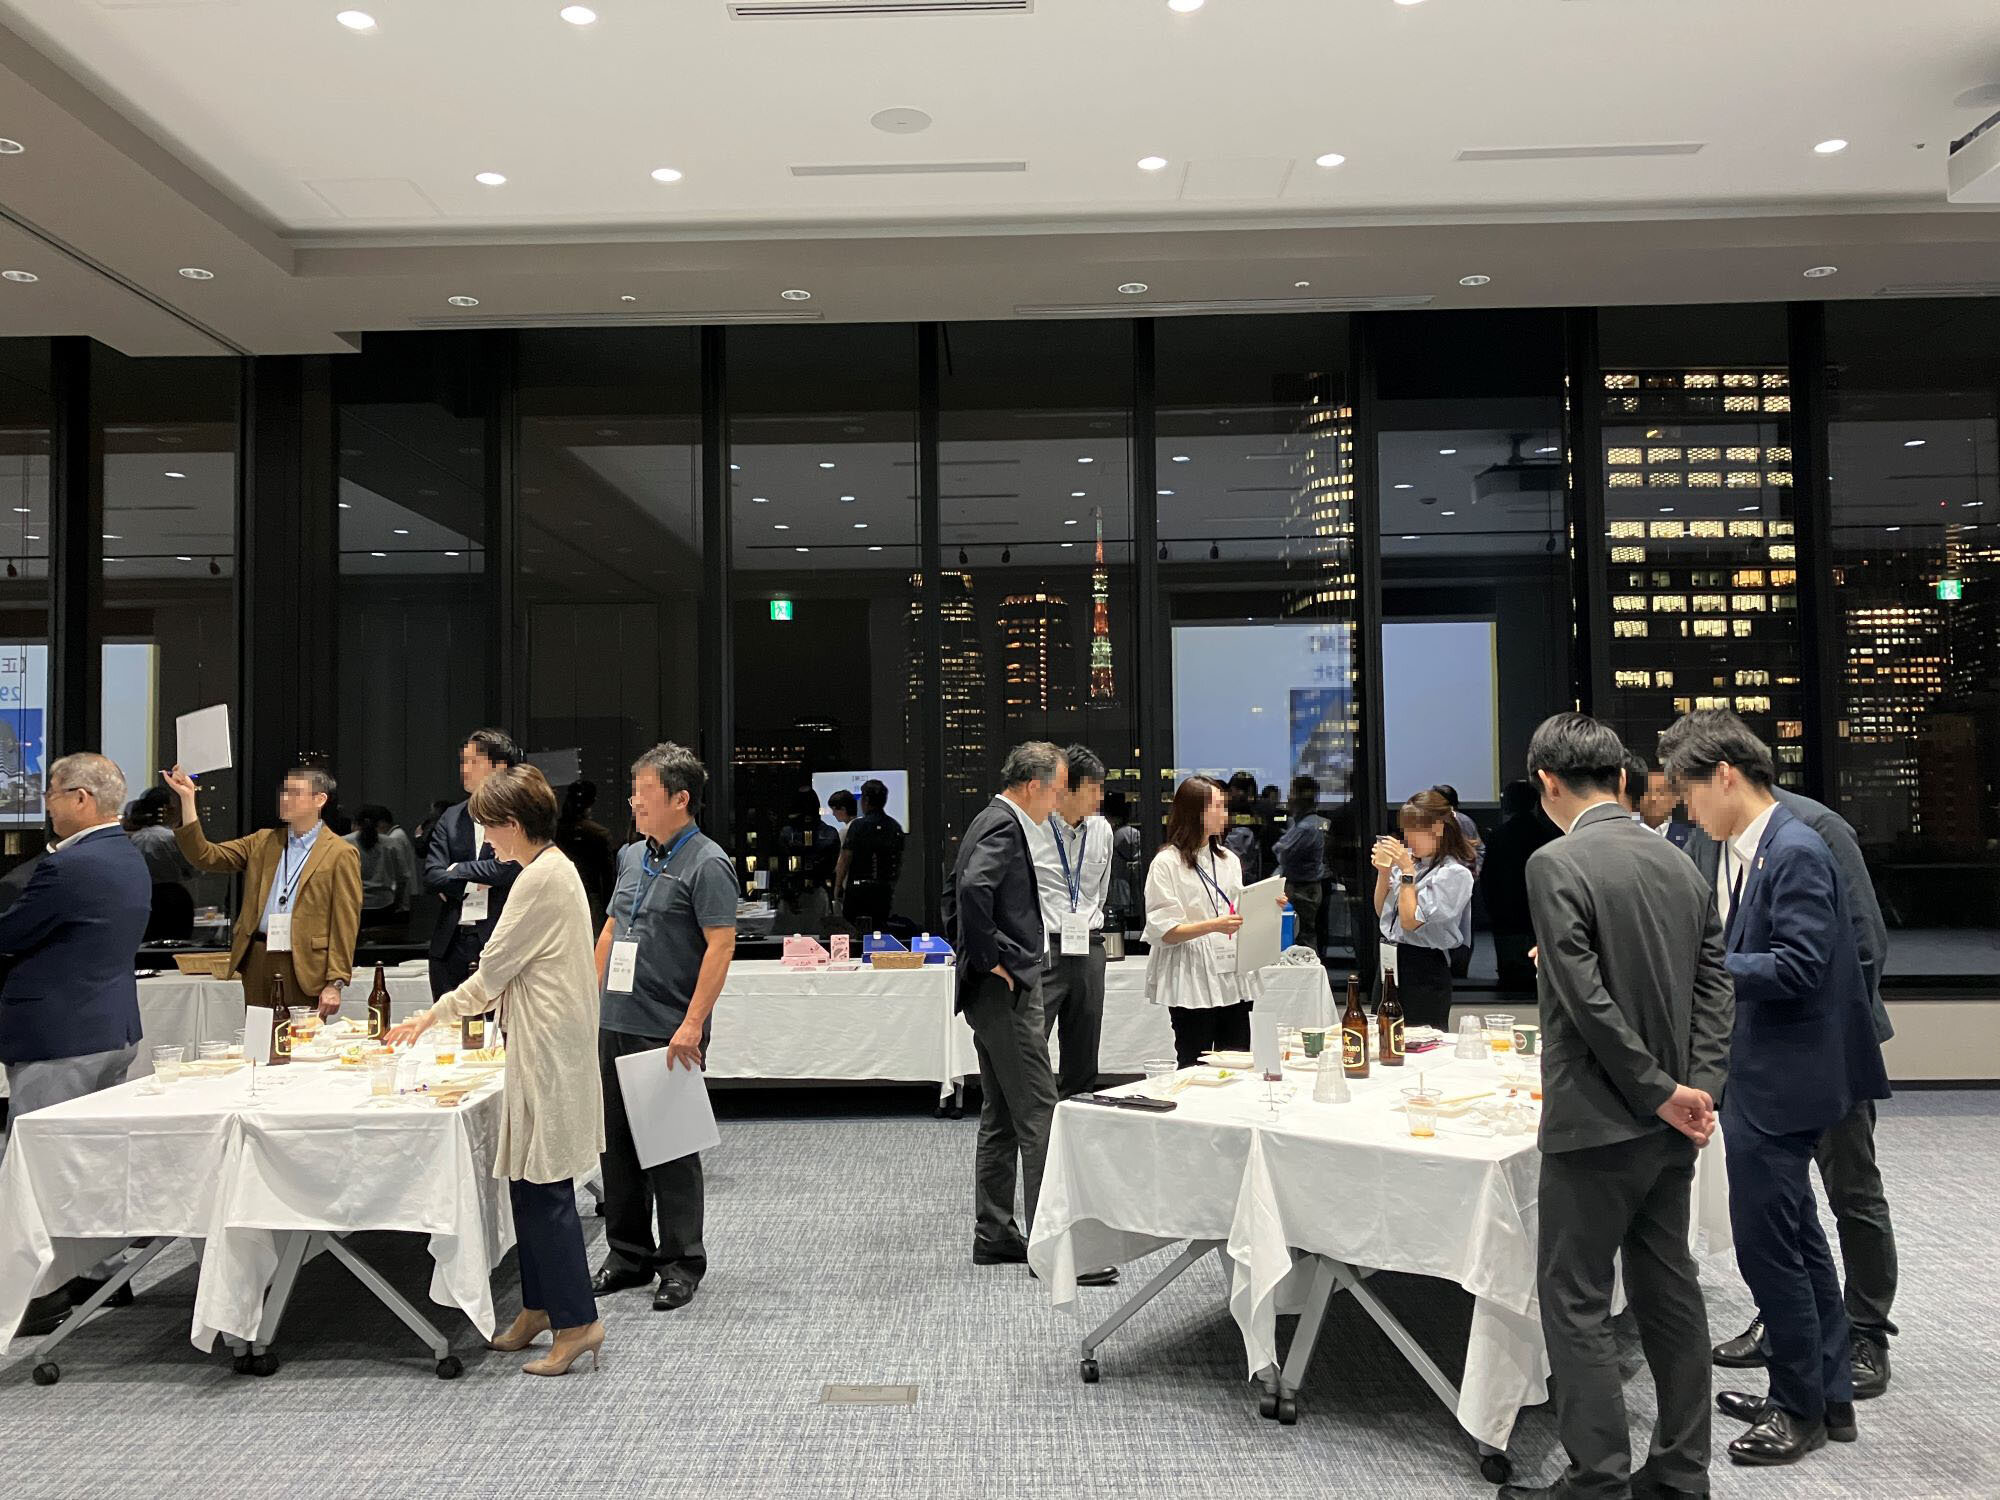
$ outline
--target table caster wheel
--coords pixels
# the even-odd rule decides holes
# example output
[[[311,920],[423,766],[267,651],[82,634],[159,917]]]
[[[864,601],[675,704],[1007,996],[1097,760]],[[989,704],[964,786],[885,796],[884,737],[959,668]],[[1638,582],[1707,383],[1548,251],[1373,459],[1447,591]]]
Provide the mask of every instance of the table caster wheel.
[[[1098,1383],[1100,1379],[1100,1369],[1098,1361],[1093,1357],[1085,1357],[1080,1362],[1080,1376],[1084,1384],[1092,1384]]]
[[[1269,1420],[1273,1420],[1277,1417],[1278,1403],[1278,1396],[1275,1392],[1267,1389],[1260,1393],[1258,1400],[1258,1410],[1260,1417]]]
[[[461,1361],[456,1355],[448,1355],[436,1363],[436,1376],[441,1380],[450,1380],[458,1378],[462,1374],[463,1366]]]
[[[50,1386],[56,1384],[60,1377],[59,1366],[53,1362],[45,1362],[35,1366],[32,1372],[33,1382],[38,1386]]]
[[[1296,1425],[1298,1418],[1298,1410],[1296,1400],[1289,1396],[1279,1396],[1276,1400],[1276,1420],[1282,1425],[1288,1426]]]
[[[267,1353],[249,1355],[247,1368],[251,1375],[261,1378],[272,1376],[279,1370],[279,1362],[275,1355]]]
[[[1482,1479],[1493,1484],[1504,1484],[1510,1479],[1513,1471],[1510,1460],[1505,1453],[1483,1455],[1480,1460],[1479,1469]]]

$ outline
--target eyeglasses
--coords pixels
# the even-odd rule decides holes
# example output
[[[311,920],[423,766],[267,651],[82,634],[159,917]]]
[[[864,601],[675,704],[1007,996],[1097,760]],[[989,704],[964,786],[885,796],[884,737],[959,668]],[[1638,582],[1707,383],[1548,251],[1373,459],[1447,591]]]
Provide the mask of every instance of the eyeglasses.
[[[44,799],[45,806],[52,801],[55,797],[69,794],[88,795],[88,789],[78,786],[71,787],[53,788],[44,793]]]

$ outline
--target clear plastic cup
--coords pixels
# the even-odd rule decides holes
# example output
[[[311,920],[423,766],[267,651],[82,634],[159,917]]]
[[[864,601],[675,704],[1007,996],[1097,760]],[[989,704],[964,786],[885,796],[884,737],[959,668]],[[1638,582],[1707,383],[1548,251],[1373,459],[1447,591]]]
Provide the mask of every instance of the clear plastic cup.
[[[396,1092],[397,1059],[395,1055],[386,1053],[370,1059],[367,1066],[371,1097],[393,1097]]]
[[[1510,1013],[1492,1013],[1484,1016],[1485,1040],[1495,1058],[1511,1055],[1514,1047],[1514,1034],[1515,1016]]]
[[[233,1058],[241,1058],[244,1054],[244,1044],[245,1032],[241,1027],[233,1032],[226,1055]]]
[[[173,1084],[179,1079],[185,1058],[186,1048],[182,1046],[155,1046],[152,1050],[153,1072],[156,1082],[163,1087]]]
[[[1479,1018],[1468,1015],[1459,1019],[1455,1057],[1461,1060],[1477,1059],[1486,1055],[1487,1049],[1481,1024]]]
[[[200,1042],[197,1051],[198,1060],[203,1063],[217,1063],[227,1060],[229,1053],[230,1045],[227,1041],[216,1040]]]
[[[1145,1076],[1150,1081],[1167,1077],[1179,1070],[1177,1060],[1172,1058],[1154,1058],[1145,1060],[1142,1064]]]
[[[1435,1137],[1440,1095],[1420,1090],[1406,1090],[1406,1111],[1409,1133],[1413,1138],[1428,1139]]]

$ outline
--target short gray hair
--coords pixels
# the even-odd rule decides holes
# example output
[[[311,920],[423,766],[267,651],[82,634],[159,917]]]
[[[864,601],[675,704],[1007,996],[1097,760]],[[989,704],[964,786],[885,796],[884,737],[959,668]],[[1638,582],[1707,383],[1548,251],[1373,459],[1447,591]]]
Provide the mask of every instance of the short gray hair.
[[[1030,741],[1021,743],[1010,750],[1001,767],[1001,779],[1004,787],[1014,787],[1031,782],[1054,783],[1058,771],[1066,767],[1067,762],[1063,751],[1051,742]]]
[[[90,796],[98,810],[108,816],[117,816],[124,805],[127,786],[126,779],[118,766],[102,754],[83,752],[61,757],[50,766],[48,777],[50,792],[82,790]]]
[[[1661,736],[1659,750],[1668,778],[1674,783],[1710,781],[1721,763],[1728,763],[1758,787],[1769,787],[1777,776],[1771,751],[1734,712],[1724,709],[1707,709],[1685,714]]]
[[[643,773],[652,773],[669,796],[679,792],[687,792],[691,812],[699,805],[707,779],[707,773],[702,763],[691,750],[669,741],[660,743],[643,753],[631,766],[631,775],[636,778]]]
[[[313,795],[325,795],[331,802],[337,791],[337,781],[327,769],[319,765],[301,764],[287,769],[283,781],[300,781],[306,784]]]
[[[1538,772],[1547,772],[1573,795],[1585,795],[1593,790],[1617,795],[1627,753],[1616,733],[1600,721],[1578,712],[1562,712],[1545,719],[1532,736],[1526,762],[1531,781]]]

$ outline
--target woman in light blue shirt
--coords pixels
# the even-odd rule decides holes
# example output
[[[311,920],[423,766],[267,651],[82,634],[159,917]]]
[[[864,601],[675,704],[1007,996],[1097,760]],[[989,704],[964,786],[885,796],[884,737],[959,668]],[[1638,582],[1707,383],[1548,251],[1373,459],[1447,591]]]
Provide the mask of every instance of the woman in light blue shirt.
[[[1376,842],[1370,858],[1378,873],[1373,897],[1383,939],[1395,947],[1397,985],[1407,1024],[1449,1030],[1452,984],[1449,951],[1458,944],[1462,917],[1470,905],[1475,883],[1475,855],[1445,798],[1434,789],[1417,793],[1402,806],[1397,820],[1403,839],[1385,836]]]

